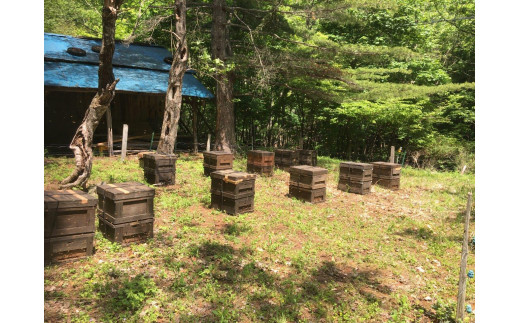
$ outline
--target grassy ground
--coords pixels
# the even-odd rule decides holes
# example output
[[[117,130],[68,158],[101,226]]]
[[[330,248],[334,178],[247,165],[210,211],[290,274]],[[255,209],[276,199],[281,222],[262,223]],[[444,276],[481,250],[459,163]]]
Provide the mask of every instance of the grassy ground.
[[[111,243],[98,232],[95,239],[96,252],[92,257],[72,262],[45,267],[45,320],[79,322],[170,322],[251,322],[337,321],[352,322],[438,322],[454,316],[463,228],[463,217],[468,189],[474,191],[475,178],[473,174],[442,173],[404,168],[401,177],[401,190],[394,192],[375,186],[371,194],[363,196],[337,191],[339,159],[319,158],[317,165],[329,169],[326,203],[314,205],[288,198],[288,173],[277,170],[272,178],[258,177],[256,183],[255,208],[254,213],[232,216],[208,208],[210,200],[210,179],[203,176],[202,156],[182,155],[177,162],[177,185],[156,188],[154,237],[145,244],[125,246]],[[90,182],[93,195],[95,184],[133,180],[145,182],[136,156],[123,163],[114,158],[96,158]],[[73,160],[66,158],[45,158],[45,189],[56,189],[58,181],[66,177],[73,168]],[[467,303],[474,307],[474,280],[468,280]],[[233,169],[245,171],[245,160],[238,158]],[[474,269],[474,252],[469,252],[468,269]],[[472,219],[470,237],[474,231],[474,223]]]

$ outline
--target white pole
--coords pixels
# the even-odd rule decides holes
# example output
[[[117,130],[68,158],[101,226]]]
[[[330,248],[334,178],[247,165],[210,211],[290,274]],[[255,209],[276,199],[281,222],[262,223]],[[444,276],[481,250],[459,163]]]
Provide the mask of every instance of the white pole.
[[[121,161],[124,161],[126,156],[127,147],[128,131],[128,126],[129,125],[125,124],[123,126],[123,133],[122,146],[121,157]]]

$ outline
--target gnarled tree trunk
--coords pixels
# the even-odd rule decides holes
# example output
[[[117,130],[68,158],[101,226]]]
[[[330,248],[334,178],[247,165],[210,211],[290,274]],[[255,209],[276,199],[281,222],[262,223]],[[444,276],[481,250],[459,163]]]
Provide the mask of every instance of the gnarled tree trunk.
[[[85,189],[87,181],[91,174],[93,153],[91,148],[94,133],[101,119],[109,107],[110,104],[115,95],[115,86],[119,80],[115,80],[112,69],[112,59],[115,48],[115,25],[118,11],[124,0],[105,0],[102,15],[103,32],[101,49],[99,57],[98,84],[98,90],[86,112],[84,119],[78,128],[71,142],[70,147],[74,152],[76,167],[73,173],[61,182],[61,188],[68,188],[76,186],[81,186]]]
[[[160,139],[156,153],[169,155],[174,153],[175,144],[178,130],[178,124],[180,116],[182,101],[182,81],[187,68],[188,56],[188,50],[186,36],[186,0],[175,0],[176,27],[176,34],[178,38],[177,48],[175,52],[169,74],[169,78],[165,101],[165,109]]]
[[[234,152],[236,148],[235,127],[235,120],[233,102],[233,85],[232,72],[227,71],[218,71],[215,77],[217,82],[216,97],[216,105],[217,109],[216,122],[216,140],[215,149],[230,152]],[[220,59],[225,64],[231,53],[230,47],[228,43],[228,37],[226,23],[226,9],[224,0],[215,0],[213,4],[213,18],[211,34],[212,38],[211,44],[213,59]]]

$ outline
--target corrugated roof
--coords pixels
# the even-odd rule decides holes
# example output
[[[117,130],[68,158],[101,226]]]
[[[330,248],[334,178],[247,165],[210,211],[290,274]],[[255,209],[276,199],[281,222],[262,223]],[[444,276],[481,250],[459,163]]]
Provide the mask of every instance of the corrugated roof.
[[[44,33],[44,85],[49,86],[74,88],[97,89],[98,75],[99,54],[91,50],[91,46],[101,46],[101,40],[84,39],[63,35]],[[134,92],[151,93],[166,93],[170,65],[164,62],[164,57],[171,57],[171,53],[163,47],[138,45],[132,44],[128,46],[117,42],[113,58],[113,71],[116,78],[121,78],[115,90]],[[192,73],[188,72],[184,74],[182,90],[183,95],[210,99],[215,96],[197,80]],[[85,50],[87,56],[75,56],[66,52],[68,47],[76,47]]]

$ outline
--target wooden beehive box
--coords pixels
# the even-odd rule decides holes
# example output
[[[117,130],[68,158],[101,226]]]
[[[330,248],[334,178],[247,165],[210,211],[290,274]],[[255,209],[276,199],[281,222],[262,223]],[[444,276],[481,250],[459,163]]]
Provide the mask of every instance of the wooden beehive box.
[[[232,198],[221,195],[215,194],[211,194],[211,207],[221,210],[229,214],[233,215],[243,213],[254,212],[254,195],[251,195],[239,198]]]
[[[175,169],[169,168],[144,168],[144,177],[147,183],[153,184],[166,185],[175,185],[176,172]]]
[[[305,165],[298,166],[293,166],[289,168],[290,178],[289,184],[292,186],[299,187],[307,189],[320,189],[326,187],[326,181],[328,172],[327,169]]]
[[[247,152],[247,164],[249,165],[262,166],[274,166],[274,158],[275,154],[272,152],[257,150],[252,150]]]
[[[95,233],[95,210],[97,203],[97,198],[81,191],[71,190],[48,190],[44,192],[44,238],[48,238],[62,236],[78,234],[91,233]]]
[[[373,177],[378,177],[382,176],[391,177],[399,177],[400,175],[401,169],[401,165],[396,163],[382,162],[372,162],[373,168]]]
[[[175,155],[164,155],[158,154],[152,153],[154,154],[145,154],[142,158],[143,164],[144,176],[147,182],[151,184],[170,185],[175,185],[176,162],[177,158]]]
[[[346,191],[350,193],[360,194],[362,195],[369,194],[370,192],[372,182],[370,181],[359,181],[348,179],[340,178],[338,182],[338,190]]]
[[[118,224],[131,222],[139,220],[154,218],[153,204],[153,200],[155,193],[155,189],[149,187],[143,184],[135,182],[124,182],[126,183],[109,184],[101,185],[97,187],[99,213],[102,218],[113,224]]]
[[[209,177],[211,173],[220,170],[232,169],[233,165],[234,156],[232,153],[221,151],[212,151],[203,153],[204,159],[203,165],[204,169],[204,175]]]
[[[78,234],[54,237],[44,239],[44,263],[47,265],[53,263],[82,258],[93,255],[93,249],[94,233],[84,233],[82,234]]]
[[[119,224],[114,224],[106,220],[99,215],[98,214],[99,222],[99,229],[108,240],[122,244],[146,242],[149,238],[153,238],[153,227],[154,219],[152,218],[138,220],[136,221]]]
[[[247,173],[230,170],[224,170],[220,171],[216,171],[211,174],[212,183],[211,184],[211,193],[231,198],[240,198],[252,195],[255,193],[255,183],[256,175]]]
[[[177,156],[173,155],[165,155],[154,153],[150,153],[148,154],[144,154],[142,158],[143,160],[143,167],[155,169],[156,168],[171,168],[175,169],[176,162],[177,158]]]
[[[372,184],[376,184],[383,187],[393,190],[399,190],[400,188],[400,176],[396,176],[392,177],[393,176],[380,176],[376,177],[373,177]]]
[[[212,151],[208,152],[203,152],[204,162],[204,166],[208,166],[218,170],[228,169],[232,169],[233,165],[234,156],[232,153],[221,151]]]
[[[247,164],[247,172],[259,174],[263,176],[272,176],[274,171],[274,165],[268,166],[260,166],[252,164]]]
[[[305,165],[316,166],[317,164],[317,152],[314,150],[309,150],[299,149],[297,151],[299,155],[299,164],[301,165]]]
[[[155,153],[151,151],[146,151],[148,152],[142,152],[138,153],[139,166],[142,168],[144,168],[144,162],[145,164],[144,156],[148,154],[155,154]]]
[[[312,203],[314,204],[324,202],[326,199],[326,187],[321,188],[317,189],[308,189],[301,187],[294,186],[290,185],[289,188],[289,196],[294,197],[300,200]]]
[[[299,165],[299,155],[298,151],[286,149],[279,149],[275,150],[275,165],[280,168],[284,168],[296,165]]]
[[[372,181],[373,165],[367,163],[345,162],[341,162],[339,168],[339,179],[348,179],[358,181]]]
[[[211,189],[211,207],[219,209],[230,214],[236,214],[250,212],[254,212],[254,199],[256,175],[230,170],[224,170],[211,173],[212,182]]]

